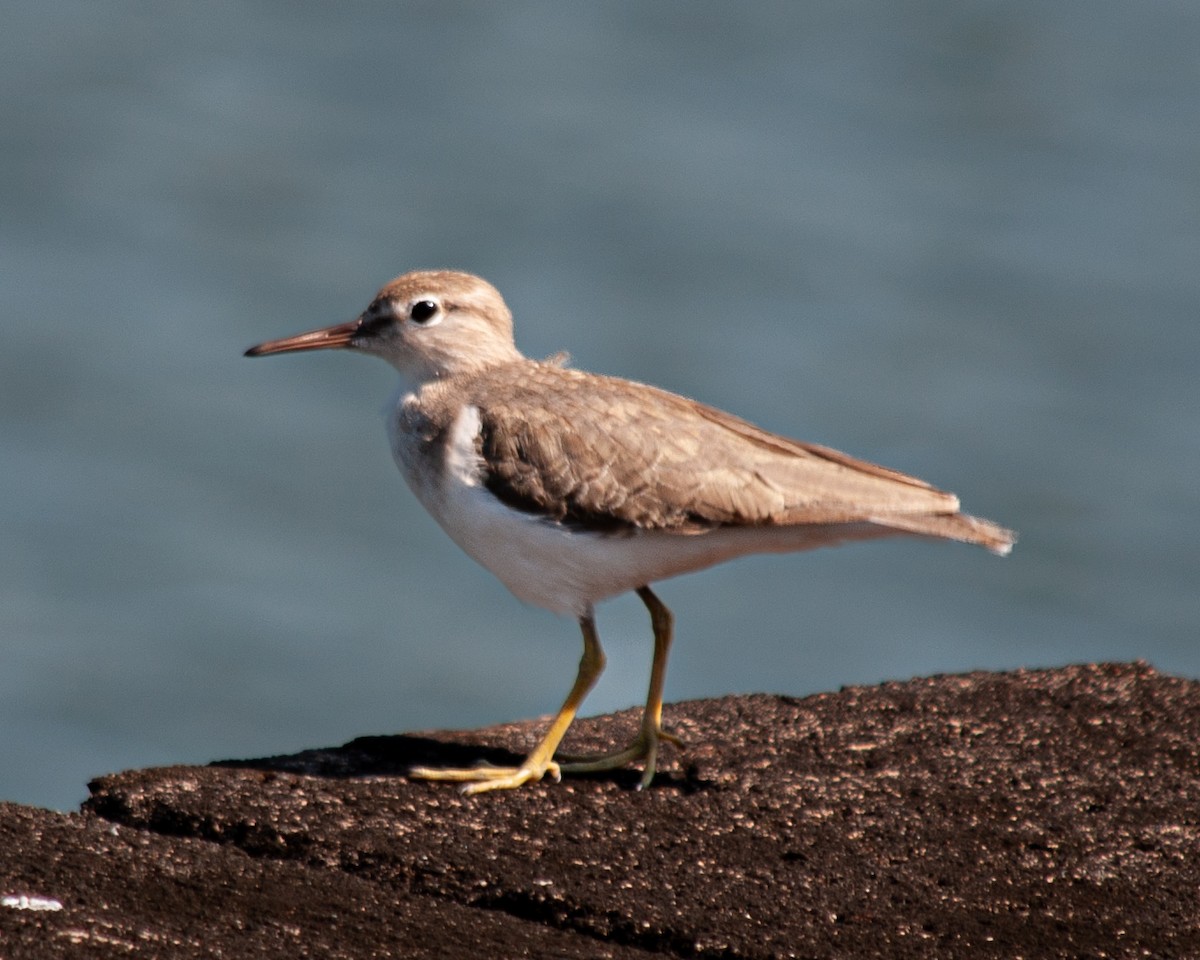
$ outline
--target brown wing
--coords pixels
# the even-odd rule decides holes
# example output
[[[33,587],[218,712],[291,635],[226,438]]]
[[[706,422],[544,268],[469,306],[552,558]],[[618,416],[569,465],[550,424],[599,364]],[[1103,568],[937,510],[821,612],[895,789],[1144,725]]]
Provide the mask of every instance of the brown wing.
[[[768,432],[734,416],[653,387],[552,366],[523,364],[519,368],[492,370],[477,380],[472,391],[481,415],[480,453],[486,465],[486,485],[495,495],[516,508],[546,513],[561,521],[598,529],[633,528],[694,532],[726,525],[809,524],[872,521],[907,532],[922,533],[922,518],[930,518],[928,534],[982,542],[995,548],[1012,538],[986,521],[958,522],[958,499],[917,479],[820,446],[804,444]]]

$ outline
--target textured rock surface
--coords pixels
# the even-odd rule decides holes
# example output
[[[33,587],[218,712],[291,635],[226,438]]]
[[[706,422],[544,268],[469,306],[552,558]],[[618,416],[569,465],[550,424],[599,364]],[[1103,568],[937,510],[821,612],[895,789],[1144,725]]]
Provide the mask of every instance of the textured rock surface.
[[[337,749],[211,766],[130,772],[97,780],[83,814],[70,816],[18,807],[0,808],[0,895],[51,898],[61,911],[0,907],[0,956],[223,956],[840,957],[1200,957],[1200,683],[1163,676],[1143,665],[1101,665],[1046,671],[937,677],[798,699],[755,695],[672,705],[665,718],[693,746],[667,759],[652,789],[638,792],[635,772],[537,785],[514,792],[465,798],[448,785],[406,781],[402,771],[414,764],[508,762],[534,742],[540,724],[518,724],[479,731],[364,738]],[[633,712],[581,722],[570,745],[582,751],[618,745],[635,730]]]

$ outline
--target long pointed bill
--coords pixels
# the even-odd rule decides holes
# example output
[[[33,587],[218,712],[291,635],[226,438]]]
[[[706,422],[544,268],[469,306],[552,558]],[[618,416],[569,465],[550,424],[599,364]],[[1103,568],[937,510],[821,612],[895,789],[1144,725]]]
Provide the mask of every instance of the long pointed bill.
[[[346,323],[303,333],[282,339],[264,342],[249,348],[244,355],[250,357],[282,353],[347,347],[360,327],[360,320],[357,319]]]

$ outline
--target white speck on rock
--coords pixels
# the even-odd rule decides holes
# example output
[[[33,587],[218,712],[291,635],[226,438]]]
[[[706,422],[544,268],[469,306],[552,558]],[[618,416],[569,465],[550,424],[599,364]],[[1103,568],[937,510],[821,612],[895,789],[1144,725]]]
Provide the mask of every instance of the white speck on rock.
[[[57,911],[63,909],[62,903],[54,899],[39,896],[17,895],[9,894],[0,898],[0,906],[23,910],[48,911]]]

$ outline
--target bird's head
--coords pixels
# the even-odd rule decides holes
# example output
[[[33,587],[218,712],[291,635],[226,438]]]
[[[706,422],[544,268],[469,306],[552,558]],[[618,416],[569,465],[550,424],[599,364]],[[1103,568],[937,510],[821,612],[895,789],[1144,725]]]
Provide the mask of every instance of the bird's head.
[[[400,276],[383,287],[360,316],[353,321],[259,344],[246,351],[246,356],[338,348],[358,350],[382,358],[415,383],[467,373],[522,358],[513,341],[512,316],[497,289],[479,277],[455,271],[416,271]]]

